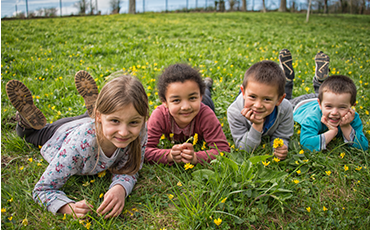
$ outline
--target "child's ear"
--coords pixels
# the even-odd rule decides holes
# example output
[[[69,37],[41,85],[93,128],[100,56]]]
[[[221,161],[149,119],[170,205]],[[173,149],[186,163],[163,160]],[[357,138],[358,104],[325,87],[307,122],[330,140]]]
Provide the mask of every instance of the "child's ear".
[[[319,105],[320,110],[322,110],[320,99],[317,99],[317,101]]]
[[[241,84],[240,89],[242,92],[244,98],[244,94],[245,94],[243,85],[242,86]]]
[[[162,101],[162,105],[166,108],[168,108],[167,103],[166,101]]]
[[[95,121],[99,123],[101,122],[101,115],[99,111],[95,111]]]
[[[276,106],[279,106],[283,100],[286,96],[285,92],[278,100],[278,104],[277,102]]]

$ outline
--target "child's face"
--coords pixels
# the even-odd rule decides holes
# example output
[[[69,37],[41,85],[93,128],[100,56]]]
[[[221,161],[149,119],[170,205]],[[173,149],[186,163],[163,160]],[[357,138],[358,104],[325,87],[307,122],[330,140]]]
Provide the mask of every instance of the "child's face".
[[[278,90],[276,86],[274,86],[258,82],[253,79],[249,80],[245,89],[244,89],[242,85],[241,89],[243,93],[243,97],[245,101],[244,108],[248,108],[252,110],[254,115],[259,119],[263,119],[272,113],[275,107],[276,106],[280,105],[285,96],[285,94],[279,98],[278,94]]]
[[[335,127],[339,125],[341,120],[347,113],[350,110],[351,106],[351,102],[350,104],[351,97],[350,93],[335,94],[335,93],[328,91],[323,93],[323,97],[321,102],[318,100],[319,105],[322,112],[322,116],[324,116],[329,123],[330,124]]]
[[[139,114],[131,103],[121,109],[111,114],[100,114],[98,111],[96,114],[96,121],[101,122],[102,132],[104,137],[103,142],[101,147],[105,153],[114,151],[117,148],[124,148],[126,147],[139,136],[142,127],[144,122],[144,117]]]
[[[167,86],[167,90],[165,95],[166,101],[161,103],[168,108],[170,113],[173,117],[175,121],[180,128],[185,128],[193,119],[198,113],[200,109],[202,98],[198,84],[194,81],[188,80],[183,83],[181,82],[177,82],[171,83]]]

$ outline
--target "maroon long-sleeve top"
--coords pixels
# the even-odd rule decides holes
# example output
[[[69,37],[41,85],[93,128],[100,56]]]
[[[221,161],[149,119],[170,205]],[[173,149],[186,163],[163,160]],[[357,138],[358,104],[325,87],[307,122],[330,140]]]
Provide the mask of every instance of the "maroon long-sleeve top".
[[[185,142],[188,138],[196,133],[198,134],[198,140],[204,140],[209,147],[209,150],[196,152],[197,160],[201,163],[204,161],[210,162],[220,152],[231,152],[225,135],[223,132],[222,127],[214,112],[207,106],[202,103],[199,112],[188,126],[183,129],[179,128],[165,106],[161,105],[156,108],[152,113],[147,123],[148,131],[148,140],[145,152],[145,160],[150,163],[161,163],[168,164],[167,155],[170,153],[171,149],[159,149],[157,145],[163,133],[169,140],[172,132],[173,134],[172,140]]]

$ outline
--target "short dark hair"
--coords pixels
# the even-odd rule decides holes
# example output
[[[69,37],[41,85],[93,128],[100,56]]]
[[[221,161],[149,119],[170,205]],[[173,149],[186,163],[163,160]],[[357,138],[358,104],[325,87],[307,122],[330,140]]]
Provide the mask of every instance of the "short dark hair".
[[[337,94],[349,93],[351,96],[350,102],[352,106],[356,103],[356,99],[357,91],[356,87],[352,79],[347,76],[343,75],[333,75],[329,77],[321,84],[321,85],[319,89],[319,94],[318,99],[319,97],[320,103],[323,99],[323,94],[326,92],[331,92]]]
[[[187,64],[183,64],[179,63],[172,65],[168,66],[158,78],[157,83],[158,94],[162,102],[166,102],[166,97],[165,97],[167,90],[168,85],[175,82],[179,82],[183,83],[188,80],[195,81],[198,85],[200,90],[200,94],[204,96],[205,88],[205,84],[198,70],[194,69],[194,68]]]
[[[262,83],[270,85],[277,86],[278,92],[278,96],[280,97],[284,95],[285,91],[285,85],[286,81],[285,76],[283,71],[277,63],[272,61],[267,60],[263,60],[265,61],[258,62],[252,65],[246,72],[244,76],[243,84],[242,84],[244,89],[246,88],[249,80],[254,80],[260,83]]]

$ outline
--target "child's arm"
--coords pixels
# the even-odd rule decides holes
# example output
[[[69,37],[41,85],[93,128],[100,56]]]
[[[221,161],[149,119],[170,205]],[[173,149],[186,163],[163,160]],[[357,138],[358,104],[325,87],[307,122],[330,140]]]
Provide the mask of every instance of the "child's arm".
[[[104,196],[104,200],[97,210],[98,213],[102,215],[111,211],[110,213],[105,216],[105,219],[112,217],[115,217],[121,214],[125,204],[126,191],[124,187],[118,184],[116,184],[108,190],[108,191]]]
[[[229,144],[223,131],[220,123],[218,119],[213,111],[206,106],[205,109],[200,111],[199,114],[198,119],[195,124],[196,125],[195,129],[195,133],[198,133],[198,135],[203,137],[203,139],[207,144],[209,146],[209,150],[205,151],[201,151],[195,152],[196,162],[201,163],[205,161],[208,162],[215,158],[216,155],[219,155],[219,152],[230,152]],[[192,148],[188,148],[191,155]]]
[[[364,133],[363,132],[363,127],[362,122],[358,114],[359,113],[357,113],[353,111],[350,116],[348,113],[342,120],[340,126],[343,136],[345,142],[349,142],[349,145],[356,148],[366,150],[368,149],[368,141]],[[346,124],[350,121],[349,125]],[[353,120],[352,117],[352,113],[353,115]],[[348,127],[348,129],[345,128]]]
[[[321,117],[321,121],[328,129],[329,130],[323,133],[323,134],[325,138],[325,147],[338,133],[338,127],[330,125],[330,124],[327,120],[325,116],[323,116]]]
[[[320,120],[320,119],[314,116],[309,116],[311,117],[306,117],[304,121],[300,123],[302,124],[301,125],[300,144],[305,148],[306,148],[312,151],[314,150],[319,151],[326,149],[326,138],[324,133],[321,133],[324,129],[323,125]]]

